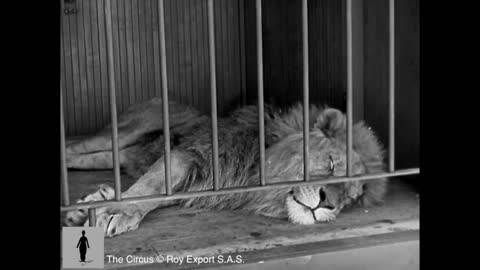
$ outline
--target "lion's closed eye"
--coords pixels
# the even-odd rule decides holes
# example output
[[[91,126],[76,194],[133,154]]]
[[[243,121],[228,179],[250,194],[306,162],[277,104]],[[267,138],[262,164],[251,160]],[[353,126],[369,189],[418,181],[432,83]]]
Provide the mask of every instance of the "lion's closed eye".
[[[329,165],[328,169],[329,175],[333,175],[335,170],[335,165],[332,157],[330,154],[329,159]]]

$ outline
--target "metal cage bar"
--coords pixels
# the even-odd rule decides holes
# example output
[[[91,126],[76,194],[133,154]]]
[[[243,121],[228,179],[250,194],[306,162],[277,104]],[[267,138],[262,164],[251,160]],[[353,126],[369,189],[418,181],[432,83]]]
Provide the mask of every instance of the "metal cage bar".
[[[272,178],[272,181],[276,181],[275,183],[264,186],[248,186],[229,188],[225,188],[218,191],[207,190],[191,192],[182,192],[176,193],[170,196],[159,195],[132,197],[126,198],[119,202],[114,200],[106,201],[99,201],[84,203],[61,207],[61,211],[70,211],[84,208],[113,206],[125,203],[125,204],[151,202],[156,202],[181,199],[185,199],[208,196],[230,194],[244,192],[249,192],[266,190],[286,188],[303,186],[315,184],[330,184],[347,182],[352,181],[367,181],[381,178],[401,176],[417,174],[420,172],[420,168],[413,168],[407,169],[398,170],[392,173],[381,173],[348,177],[333,177],[326,179],[324,177],[316,178],[314,175],[309,182],[301,181],[291,181],[291,179],[277,178]]]
[[[303,125],[304,145],[303,149],[304,173],[304,182],[309,181],[309,116],[309,64],[308,57],[309,59],[308,50],[308,0],[302,0],[302,35],[303,75]]]
[[[262,0],[256,0],[256,27],[257,49],[257,61],[258,97],[258,108],[259,130],[259,136],[260,158],[260,182],[261,186],[266,186],[265,173],[265,139],[264,106],[264,88],[263,65],[263,48],[262,25]]]
[[[112,21],[111,6],[111,0],[105,0],[105,16],[106,30],[107,52],[107,62],[108,72],[110,99],[112,134],[112,142],[113,162],[113,166],[115,181],[115,197],[117,201],[121,201],[121,182],[120,173],[119,156],[118,133],[117,113],[116,102],[115,74],[114,66],[113,37]]]
[[[395,0],[389,0],[389,151],[389,165],[388,167],[390,172],[395,171],[395,13]]]
[[[165,170],[165,183],[166,195],[172,195],[171,172],[171,164],[170,141],[169,119],[168,96],[167,66],[166,59],[165,24],[164,4],[164,0],[159,0],[158,3],[159,25],[160,33],[160,42],[161,64],[162,91],[163,111],[163,123],[165,155],[164,154]]]
[[[353,41],[352,8],[352,0],[346,0],[346,29],[347,51],[347,103],[346,109],[347,131],[347,176],[352,176],[353,174],[352,162],[353,146],[353,133],[352,129],[353,121],[353,60]]]
[[[89,208],[88,210],[89,226],[91,227],[95,227],[96,225],[96,209],[94,208]]]
[[[63,78],[60,81],[60,143],[61,165],[61,181],[63,197],[63,205],[69,205],[70,203],[69,193],[68,174],[66,162],[66,156],[65,133],[64,116],[63,105]]]
[[[308,0],[302,0],[302,32],[303,54],[303,83],[304,121],[303,125],[304,145],[304,181],[292,181],[288,179],[278,178],[272,179],[274,184],[265,184],[265,145],[263,87],[263,53],[261,0],[256,0],[257,36],[257,52],[259,111],[259,128],[261,159],[261,186],[252,186],[220,189],[219,184],[218,122],[217,115],[217,106],[214,25],[213,0],[208,0],[208,19],[211,91],[212,119],[212,137],[214,190],[187,192],[172,194],[171,187],[169,128],[168,93],[165,37],[164,0],[159,0],[159,16],[162,83],[163,112],[165,143],[165,159],[166,195],[145,196],[129,198],[122,200],[121,195],[118,140],[118,130],[115,91],[111,7],[111,0],[106,0],[105,8],[107,43],[111,114],[112,120],[112,145],[115,179],[115,200],[91,202],[69,205],[67,168],[65,159],[66,155],[63,108],[62,79],[60,84],[61,122],[61,158],[62,174],[61,181],[63,186],[64,204],[59,210],[68,211],[80,209],[88,209],[89,221],[91,227],[95,225],[95,207],[111,206],[124,203],[153,202],[217,195],[285,188],[309,185],[313,183],[329,184],[353,181],[363,181],[389,177],[417,174],[421,172],[419,168],[404,169],[395,171],[394,164],[394,103],[395,99],[394,78],[394,55],[394,0],[389,0],[389,128],[389,172],[356,176],[352,176],[352,122],[353,81],[352,48],[352,0],[347,0],[346,14],[347,44],[347,176],[326,178],[313,176],[310,180],[308,169],[309,151],[309,84],[308,49]]]
[[[66,153],[65,124],[64,120],[63,99],[63,82],[62,71],[60,74],[60,145],[61,165],[60,163],[61,169],[61,191],[63,196],[62,199],[64,205],[70,205],[69,189],[68,178],[68,172],[66,162]],[[63,30],[63,15],[64,5],[63,1],[59,1],[61,2],[60,23],[60,34]]]
[[[210,66],[211,95],[211,111],[212,137],[213,159],[213,168],[214,190],[220,190],[219,175],[219,167],[218,132],[217,105],[216,78],[215,39],[213,0],[208,0],[208,22],[209,44]]]

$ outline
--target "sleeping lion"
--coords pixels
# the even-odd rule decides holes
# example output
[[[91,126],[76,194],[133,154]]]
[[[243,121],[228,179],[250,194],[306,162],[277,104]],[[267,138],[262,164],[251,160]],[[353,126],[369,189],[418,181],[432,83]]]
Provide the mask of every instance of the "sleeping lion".
[[[146,202],[97,208],[96,226],[104,229],[105,235],[110,237],[137,229],[143,218],[155,208],[173,205],[206,209],[223,209],[243,211],[274,218],[286,219],[297,224],[310,224],[333,221],[342,209],[355,204],[372,205],[382,201],[387,187],[386,179],[330,184],[313,184],[305,186],[219,195],[159,202]],[[164,150],[162,101],[156,98],[132,107],[119,117],[118,128],[119,132],[120,164],[123,171],[139,179],[122,194],[122,198],[165,194]],[[211,131],[211,118],[190,107],[171,100],[169,104],[171,141],[171,179],[174,192],[200,191],[213,189]],[[258,115],[256,106],[246,106],[232,112],[229,116],[218,120],[219,158],[219,179],[221,188],[259,185],[259,158]],[[300,103],[286,110],[281,110],[272,106],[265,106],[265,145],[266,149],[265,172],[267,184],[283,181],[303,181],[303,108]],[[343,113],[334,108],[310,106],[310,149],[309,164],[311,177],[320,178],[341,177],[346,175],[346,119]],[[80,169],[112,169],[111,128],[107,126],[97,134],[84,140],[67,142],[67,167]],[[384,168],[382,147],[372,130],[362,122],[353,124],[353,174],[358,175],[383,172]],[[77,201],[84,202],[114,199],[114,189],[102,184],[97,191]],[[66,213],[65,225],[88,225],[88,214],[82,209]]]

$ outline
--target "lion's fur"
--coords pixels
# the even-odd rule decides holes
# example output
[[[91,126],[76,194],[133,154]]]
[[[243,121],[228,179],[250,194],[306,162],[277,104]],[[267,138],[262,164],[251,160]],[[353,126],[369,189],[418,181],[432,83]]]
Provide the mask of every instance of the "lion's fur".
[[[258,185],[259,144],[258,137],[258,114],[256,106],[246,106],[232,112],[229,118],[219,120],[218,124],[220,179],[222,188]],[[267,159],[270,172],[267,178],[281,175],[283,180],[296,180],[299,176],[303,177],[303,161],[292,162],[292,156],[302,156],[303,107],[300,103],[282,112],[267,105],[265,111]],[[198,125],[180,135],[181,139],[176,147],[186,150],[192,154],[195,158],[187,178],[180,182],[175,190],[184,192],[213,189],[211,138],[210,120],[206,119],[202,125]],[[286,193],[286,189],[277,189],[266,192],[252,192],[194,198],[181,201],[182,206],[209,209],[241,209],[276,216],[284,215],[286,213],[272,213],[275,207],[268,203],[262,205],[261,202],[273,202],[282,197],[278,194]],[[325,107],[310,106],[311,149],[315,143],[315,136],[327,135],[345,144],[346,125],[344,116],[335,114],[337,110]],[[362,162],[368,167],[368,172],[375,173],[383,170],[383,150],[376,136],[362,121],[353,126],[354,150],[360,155]],[[151,164],[163,155],[163,133],[153,137],[144,136],[139,148],[131,155],[135,157],[128,166],[129,173],[138,176],[145,172]],[[367,204],[380,202],[386,190],[386,181],[382,179],[366,181],[362,189],[361,201]],[[295,137],[294,153],[285,150],[292,144],[291,140],[281,141],[288,137]],[[269,146],[279,143],[275,150],[270,151]],[[140,163],[141,171],[135,171],[134,165],[138,167]],[[337,186],[348,186],[348,184],[337,184]]]
[[[245,106],[234,111],[227,117],[218,120],[219,157],[219,176],[221,188],[248,186],[255,186],[259,184],[259,145],[258,114],[256,106]],[[266,176],[267,183],[283,181],[300,181],[303,177],[303,107],[301,103],[283,111],[270,105],[265,107]],[[212,161],[211,124],[209,117],[200,114],[192,108],[182,106],[181,109],[168,108],[174,112],[179,110],[185,115],[189,115],[189,121],[180,121],[178,116],[171,129],[171,144],[174,149],[180,151],[189,160],[179,161],[189,165],[187,170],[174,188],[175,193],[213,189]],[[301,207],[293,204],[289,191],[295,190],[300,198],[304,195],[313,201],[303,203],[313,207],[318,203],[320,207],[319,187],[301,187],[276,189],[192,198],[179,201],[182,206],[206,209],[219,209],[242,210],[273,217],[288,217],[294,222],[297,217],[291,213],[290,207]],[[310,174],[325,176],[328,162],[327,155],[334,155],[337,166],[334,176],[344,176],[346,169],[346,118],[339,110],[311,105],[310,110],[310,159]],[[136,139],[121,149],[124,158],[122,165],[126,172],[136,177],[140,177],[148,171],[152,173],[153,164],[163,157],[164,143],[162,124],[157,124],[158,129],[142,128],[149,131],[136,135]],[[325,185],[327,201],[335,207],[335,215],[343,207],[359,202],[366,205],[374,204],[382,201],[387,188],[386,179],[364,181],[357,181]],[[373,132],[363,121],[353,124],[353,167],[355,173],[378,173],[384,170],[382,146]],[[143,113],[144,116],[155,115],[157,122],[163,118],[157,113]],[[165,172],[154,169],[153,173],[161,176]],[[314,221],[301,221],[306,224]],[[169,106],[176,106],[175,102]]]

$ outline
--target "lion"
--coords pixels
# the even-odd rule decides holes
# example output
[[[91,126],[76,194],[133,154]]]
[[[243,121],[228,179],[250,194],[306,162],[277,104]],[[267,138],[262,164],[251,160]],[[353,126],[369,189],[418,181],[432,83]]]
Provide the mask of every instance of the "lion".
[[[381,203],[387,190],[387,178],[327,184],[319,182],[300,186],[155,202],[143,202],[96,208],[96,226],[103,228],[106,237],[110,237],[137,229],[144,217],[154,209],[173,205],[211,210],[236,210],[281,219],[286,219],[293,223],[304,225],[334,221],[342,209],[355,205],[371,206]],[[165,163],[161,100],[154,99],[145,103],[134,106],[119,118],[119,133],[120,165],[125,172],[139,179],[122,194],[122,198],[165,194]],[[188,106],[172,101],[169,105],[171,126],[171,181],[174,192],[189,192],[213,189],[211,130],[210,118]],[[258,112],[256,106],[245,106],[233,111],[229,116],[218,120],[219,158],[219,179],[221,188],[259,186],[259,165]],[[265,105],[265,175],[267,184],[289,181],[303,181],[303,107],[301,103],[284,110]],[[309,167],[311,176],[317,178],[341,177],[346,175],[346,116],[334,107],[310,105]],[[108,127],[93,136],[82,141],[69,142],[67,148],[67,160],[70,168],[91,169],[103,169],[112,168],[111,153],[111,138]],[[384,150],[373,130],[361,121],[353,125],[353,140],[352,167],[353,175],[384,172]],[[114,198],[114,188],[102,184],[97,191],[82,198],[78,202],[109,200]],[[86,210],[67,211],[65,225],[88,225],[88,218]]]

